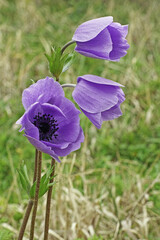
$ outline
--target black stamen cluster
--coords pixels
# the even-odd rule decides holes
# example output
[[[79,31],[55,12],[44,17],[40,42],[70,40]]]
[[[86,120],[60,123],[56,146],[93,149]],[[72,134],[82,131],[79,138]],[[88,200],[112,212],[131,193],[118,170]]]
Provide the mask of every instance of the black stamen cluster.
[[[39,111],[37,115],[35,115],[33,123],[39,130],[39,138],[40,140],[44,140],[51,141],[53,136],[55,137],[55,139],[57,138],[58,134],[55,134],[59,128],[58,125],[57,120],[55,120],[53,116],[49,114],[44,114],[42,115]]]

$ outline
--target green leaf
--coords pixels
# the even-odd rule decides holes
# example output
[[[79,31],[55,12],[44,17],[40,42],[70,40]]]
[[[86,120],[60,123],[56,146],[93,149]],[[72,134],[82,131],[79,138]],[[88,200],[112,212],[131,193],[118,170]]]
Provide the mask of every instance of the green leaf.
[[[44,55],[45,55],[48,61],[52,60],[51,59],[51,55],[50,57],[49,55],[45,53]]]
[[[47,178],[47,174],[44,174],[42,178],[41,179],[39,193],[39,198],[43,196],[48,190],[48,184],[49,178]]]
[[[64,55],[62,55],[61,49],[60,47],[56,48],[51,47],[51,55],[45,54],[46,58],[47,58],[49,65],[49,69],[52,74],[57,78],[59,78],[59,76],[61,73],[66,71],[71,65],[73,63],[74,55],[73,53],[69,53]]]
[[[20,181],[23,188],[29,196],[31,186],[30,181],[28,176],[27,167],[26,165],[22,165],[19,170],[18,168],[17,171],[18,172]]]
[[[74,53],[70,53],[70,55],[69,53],[64,62],[64,63],[63,67],[62,72],[64,72],[69,69],[69,68],[72,64],[74,60],[75,56],[75,54]]]
[[[39,198],[41,197],[48,191],[49,187],[54,185],[54,183],[50,183],[50,179],[56,177],[54,176],[50,177],[52,176],[50,176],[53,170],[53,166],[52,168],[50,167],[47,171],[41,178],[39,192]],[[36,180],[31,187],[30,192],[30,197],[33,198],[34,198],[35,194],[36,186]]]
[[[36,180],[32,185],[30,191],[30,195],[29,193],[30,197],[30,198],[34,198],[35,194],[36,184]]]
[[[53,186],[55,183],[54,181],[53,183],[49,183],[48,186],[49,187]]]

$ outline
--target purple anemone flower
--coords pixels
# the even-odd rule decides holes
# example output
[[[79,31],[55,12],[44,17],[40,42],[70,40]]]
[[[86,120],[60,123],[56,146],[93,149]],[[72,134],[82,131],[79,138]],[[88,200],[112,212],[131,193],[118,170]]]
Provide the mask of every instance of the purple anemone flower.
[[[22,125],[20,131],[24,130],[26,136],[32,145],[33,145],[39,150],[50,155],[58,161],[59,161],[59,156],[66,156],[71,152],[79,149],[81,144],[84,140],[83,132],[80,126],[80,122],[79,115],[80,111],[76,109],[73,103],[64,97],[64,93],[62,88],[59,83],[54,81],[52,78],[47,77],[38,81],[23,91],[22,98],[22,102],[25,109],[26,110],[24,114],[16,123]]]
[[[127,53],[127,49],[129,48],[129,44],[128,44],[126,39],[125,38],[128,32],[128,25],[121,25],[120,23],[114,22],[113,21],[113,17],[109,16],[107,17],[103,17],[95,19],[85,22],[78,27],[75,32],[73,36],[72,40],[76,41],[77,47],[76,45],[75,51],[76,51],[85,56],[95,58],[113,61],[119,61],[121,57],[125,56]]]
[[[75,101],[79,106],[83,112],[97,128],[101,128],[102,122],[105,121],[111,120],[117,118],[122,115],[122,113],[120,109],[120,104],[125,100],[125,96],[124,93],[120,87],[124,87],[121,84],[114,82],[110,80],[106,79],[93,75],[84,75],[77,78],[77,84],[72,94],[73,97]]]

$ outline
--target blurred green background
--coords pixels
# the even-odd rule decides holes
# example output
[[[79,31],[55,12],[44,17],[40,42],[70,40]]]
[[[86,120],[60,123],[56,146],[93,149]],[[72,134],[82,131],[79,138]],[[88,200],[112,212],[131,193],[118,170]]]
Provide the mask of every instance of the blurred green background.
[[[159,18],[160,2],[155,0],[134,0],[91,0],[72,0],[68,1],[62,0],[0,0],[0,141],[0,239],[16,239],[16,235],[20,225],[27,198],[20,185],[16,170],[23,161],[27,164],[31,178],[34,161],[34,149],[18,130],[15,122],[24,112],[21,100],[21,96],[23,89],[32,84],[32,80],[36,81],[50,75],[44,53],[49,52],[50,46],[63,46],[66,42],[70,41],[75,30],[82,22],[95,18],[112,15],[115,21],[125,24],[129,24],[129,33],[127,37],[130,47],[128,54],[117,63],[87,58],[78,54],[72,67],[65,73],[61,75],[60,83],[76,83],[77,76],[88,74],[93,74],[119,82],[125,86],[126,101],[122,105],[123,116],[118,119],[104,123],[100,130],[96,129],[85,116],[81,115],[81,124],[85,134],[85,141],[80,150],[73,153],[63,160],[63,164],[57,166],[58,183],[56,188],[63,191],[63,187],[76,189],[93,204],[96,201],[97,207],[102,210],[101,215],[98,211],[95,215],[100,214],[96,224],[79,218],[79,222],[83,222],[73,236],[68,233],[73,223],[72,221],[67,227],[56,225],[57,232],[61,238],[50,235],[50,239],[115,239],[122,240],[133,239],[160,240],[159,226],[160,222],[160,188],[159,184],[160,162],[160,126],[159,122],[160,112],[160,56],[159,52],[160,48],[159,34],[160,24]],[[50,161],[49,156],[45,155],[44,170]],[[66,96],[72,99],[71,93],[72,89],[65,89]],[[61,209],[61,204],[55,200],[54,205]],[[67,182],[68,176],[71,176],[72,186]],[[105,215],[104,208],[111,213]],[[125,222],[128,216],[131,224]],[[37,236],[42,233],[37,228]],[[89,226],[93,226],[93,231],[89,230]],[[53,198],[56,199],[56,189]],[[73,50],[73,45],[68,50]],[[104,195],[101,200],[96,200]],[[134,210],[136,215],[131,215]],[[74,209],[68,205],[68,209]]]

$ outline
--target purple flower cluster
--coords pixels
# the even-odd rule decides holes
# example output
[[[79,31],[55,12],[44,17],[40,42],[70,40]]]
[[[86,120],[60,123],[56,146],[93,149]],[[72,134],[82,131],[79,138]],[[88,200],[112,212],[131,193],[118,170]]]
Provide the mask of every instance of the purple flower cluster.
[[[73,103],[66,98],[65,98],[62,86],[51,78],[47,77],[40,80],[23,91],[22,98],[22,102],[25,109],[25,113],[16,123],[22,125],[20,131],[24,130],[26,136],[32,145],[33,145],[39,150],[50,155],[58,161],[59,161],[59,157],[68,155],[71,152],[79,149],[81,144],[84,140],[83,132],[80,126],[80,121],[79,117],[80,111],[76,109]],[[126,38],[125,40],[128,30],[128,26],[113,22],[113,17],[104,17],[102,18],[94,19],[84,23],[77,28],[72,39],[76,42],[76,46],[75,51],[85,56],[113,61],[119,61],[121,57],[125,56],[129,47]],[[73,98],[82,111],[97,128],[101,128],[102,122],[117,118],[122,115],[120,108],[120,104],[125,100],[125,96],[121,88],[121,84],[93,75],[85,75],[77,78],[77,84],[73,92]]]
[[[85,22],[78,27],[75,32],[72,39],[76,42],[76,46],[75,51],[87,57],[89,57],[113,61],[119,61],[121,57],[125,56],[129,47],[126,38],[128,31],[128,25],[122,25],[119,23],[113,22],[113,17],[109,16],[95,19]],[[124,87],[122,85],[107,79],[102,78],[94,75],[85,75],[77,78],[77,84],[73,93],[73,97],[75,101],[79,106],[83,112],[97,128],[101,127],[103,121],[111,120],[117,118],[123,114],[120,109],[120,105],[125,99],[124,93],[120,87]]]

